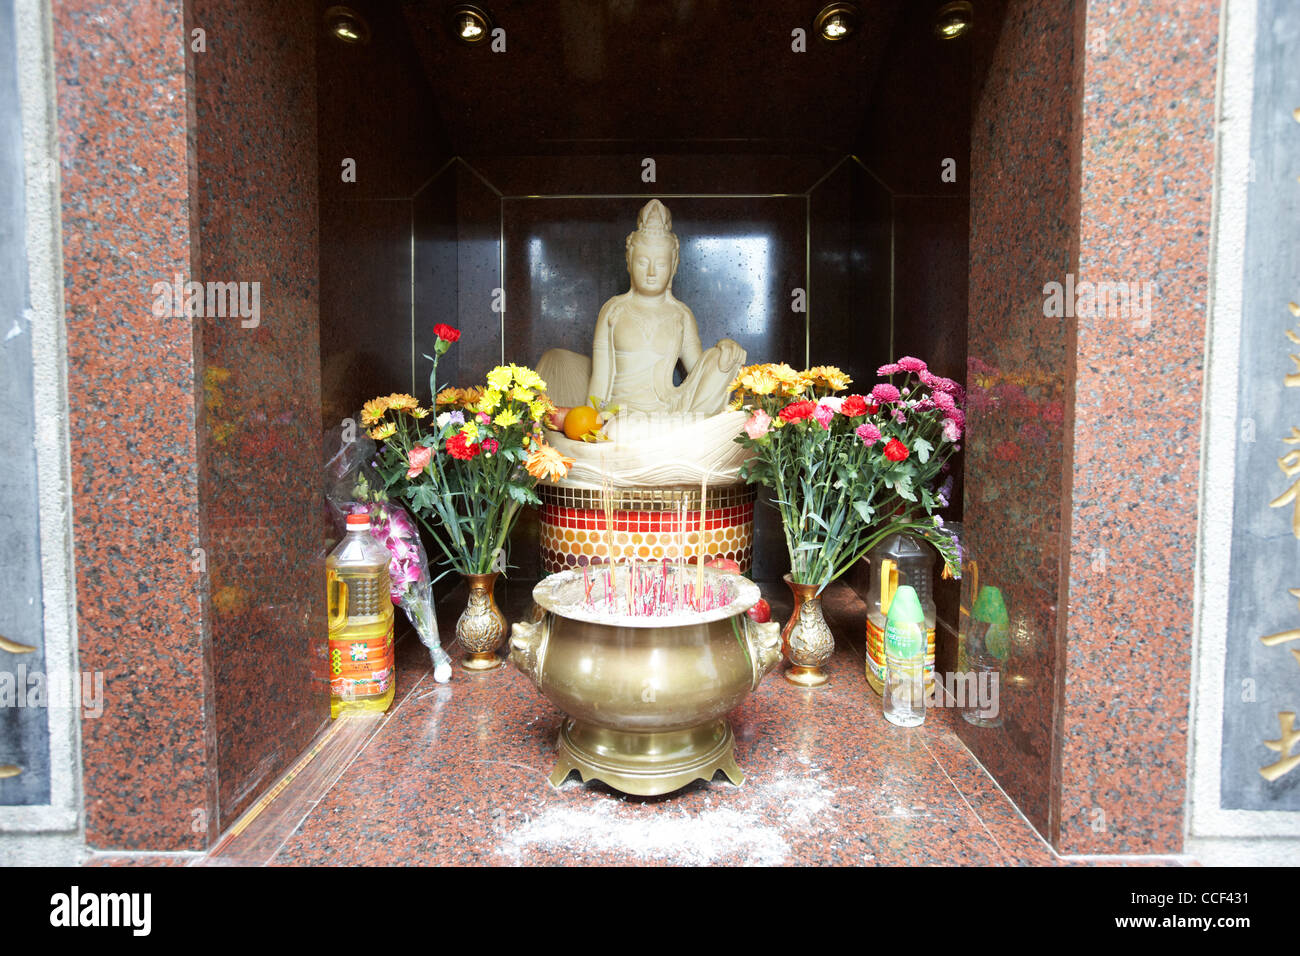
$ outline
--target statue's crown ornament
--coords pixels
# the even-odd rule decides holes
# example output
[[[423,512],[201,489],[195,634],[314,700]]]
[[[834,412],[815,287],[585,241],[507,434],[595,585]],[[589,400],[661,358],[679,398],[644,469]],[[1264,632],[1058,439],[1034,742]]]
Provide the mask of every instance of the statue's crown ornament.
[[[643,236],[662,237],[672,233],[671,215],[665,206],[657,199],[653,199],[642,207],[638,216],[638,225],[637,232]]]

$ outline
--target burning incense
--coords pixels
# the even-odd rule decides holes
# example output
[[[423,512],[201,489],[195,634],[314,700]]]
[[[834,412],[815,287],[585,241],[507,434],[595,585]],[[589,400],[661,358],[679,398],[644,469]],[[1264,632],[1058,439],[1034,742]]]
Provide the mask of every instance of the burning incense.
[[[629,562],[620,566],[627,576],[626,587],[617,583],[616,577],[619,567],[608,565],[593,571],[584,568],[582,606],[599,614],[640,617],[669,617],[683,613],[705,612],[725,608],[733,598],[724,584],[716,586],[712,581],[701,586],[698,566],[695,581],[688,580],[689,564],[671,565],[665,558],[658,573],[642,564]],[[676,580],[670,583],[667,576],[671,573]]]
[[[703,569],[705,546],[705,505],[707,493],[708,471],[706,470],[702,475],[700,494],[697,551],[696,561],[697,569],[697,576],[696,599],[697,603],[703,600],[704,586],[704,578]]]

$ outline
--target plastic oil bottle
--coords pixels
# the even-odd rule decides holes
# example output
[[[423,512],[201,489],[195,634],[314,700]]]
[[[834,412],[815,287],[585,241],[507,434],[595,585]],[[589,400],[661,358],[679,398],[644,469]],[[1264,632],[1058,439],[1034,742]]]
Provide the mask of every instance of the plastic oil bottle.
[[[329,667],[331,694],[331,718],[343,713],[362,711],[387,711],[395,694],[394,611],[390,595],[389,554],[386,548],[371,536],[369,515],[355,514],[347,517],[347,534],[326,560],[329,618]]]
[[[926,645],[926,621],[919,598],[912,586],[900,586],[893,598],[884,630],[885,659],[886,663],[883,698],[883,714],[888,721],[899,726],[917,726],[924,722],[926,714],[926,688],[925,673]]]
[[[869,552],[868,558],[873,571],[873,580],[869,594],[866,630],[866,680],[876,694],[883,694],[885,661],[884,632],[887,616],[896,593],[903,586],[909,586],[915,591],[924,615],[926,630],[926,677],[927,689],[933,688],[934,679],[936,607],[933,597],[933,569],[935,554],[932,548],[924,542],[906,534],[895,534],[889,536]]]

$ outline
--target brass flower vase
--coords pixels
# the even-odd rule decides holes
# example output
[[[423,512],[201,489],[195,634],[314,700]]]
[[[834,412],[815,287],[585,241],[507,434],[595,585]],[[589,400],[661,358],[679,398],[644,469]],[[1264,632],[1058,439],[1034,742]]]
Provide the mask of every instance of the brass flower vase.
[[[782,650],[791,665],[784,673],[786,680],[804,687],[823,686],[829,679],[822,667],[829,659],[834,649],[833,637],[824,617],[820,599],[817,595],[817,585],[796,583],[788,573],[783,578],[794,594],[794,610],[782,633]]]
[[[455,629],[456,637],[468,653],[461,663],[464,669],[476,672],[492,670],[502,665],[505,660],[496,654],[508,631],[507,622],[495,603],[494,587],[499,571],[483,574],[463,574],[469,589],[468,604],[458,619]]]

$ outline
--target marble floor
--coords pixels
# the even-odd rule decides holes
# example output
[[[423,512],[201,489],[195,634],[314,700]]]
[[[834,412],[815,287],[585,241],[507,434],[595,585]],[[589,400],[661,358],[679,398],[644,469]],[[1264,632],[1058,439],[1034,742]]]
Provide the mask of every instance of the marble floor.
[[[456,668],[451,684],[433,682],[426,651],[412,636],[399,642],[399,698],[385,716],[334,722],[280,785],[205,855],[92,855],[90,865],[143,864],[218,865],[1054,865],[1108,862],[1057,857],[955,735],[956,710],[933,709],[922,727],[905,729],[888,725],[864,679],[863,604],[849,588],[836,585],[825,602],[837,643],[828,685],[815,690],[793,686],[775,672],[732,714],[736,759],[748,778],[737,788],[722,780],[694,783],[673,795],[651,798],[626,797],[598,783],[582,785],[574,774],[557,790],[548,783],[561,716],[512,665],[476,676]],[[497,601],[516,620],[530,603],[529,585],[501,583]],[[775,620],[784,620],[790,605],[783,584],[763,585]],[[443,635],[449,634],[464,598],[454,593],[440,609]],[[1187,864],[1186,858],[1145,859],[1141,863]]]

